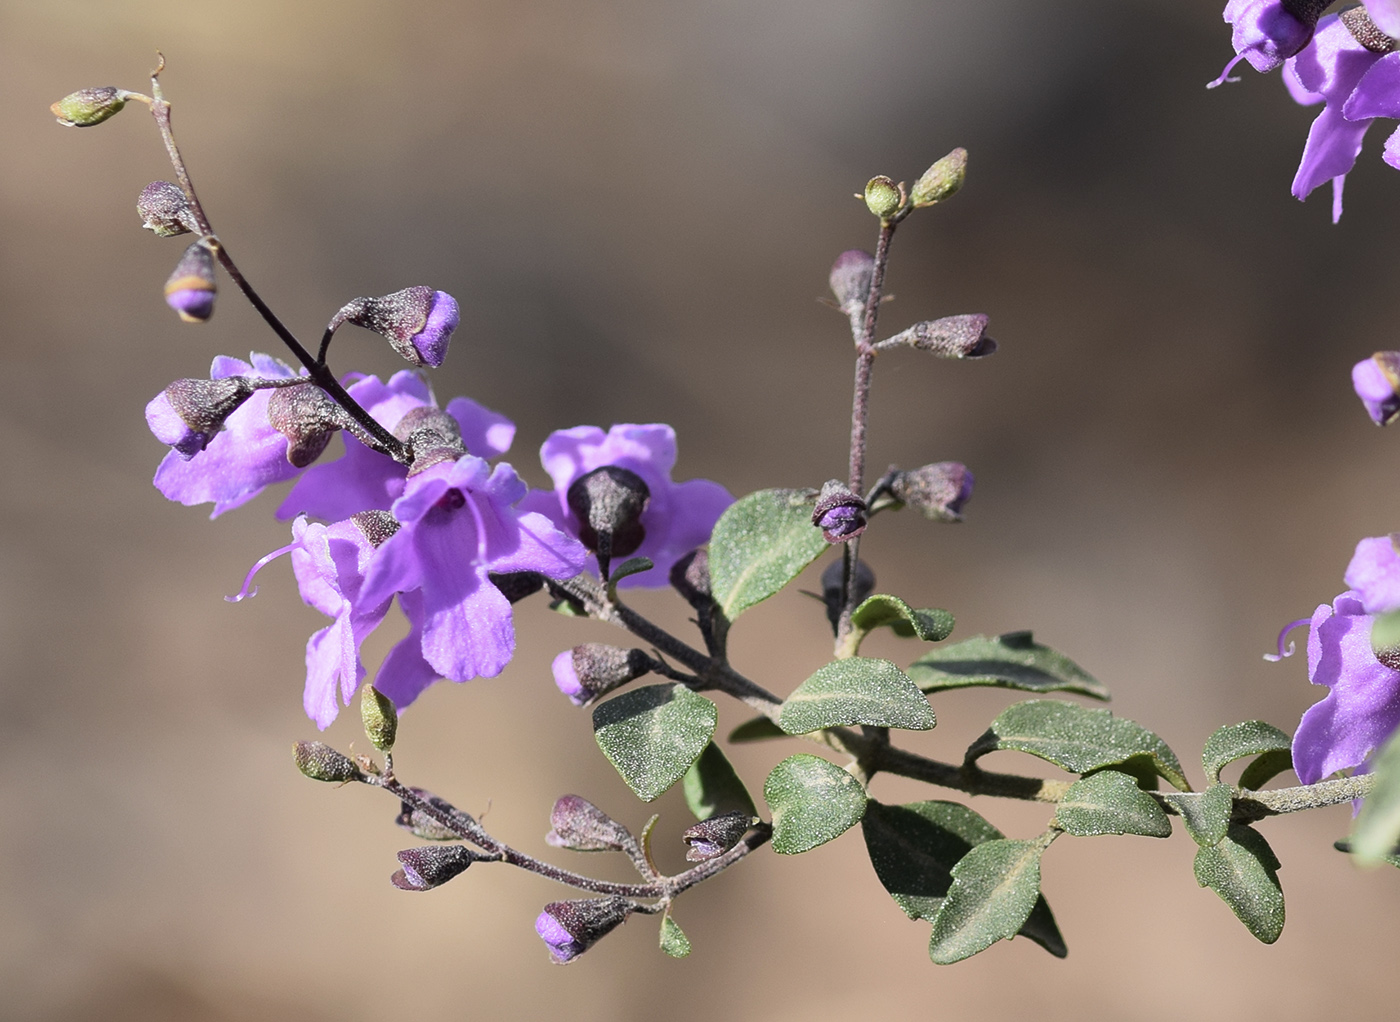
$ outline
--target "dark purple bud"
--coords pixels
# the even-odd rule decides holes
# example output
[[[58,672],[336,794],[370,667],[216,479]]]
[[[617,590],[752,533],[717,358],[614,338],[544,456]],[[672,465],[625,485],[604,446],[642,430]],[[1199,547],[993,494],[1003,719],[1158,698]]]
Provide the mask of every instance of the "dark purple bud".
[[[824,484],[815,506],[812,517],[813,524],[822,529],[824,537],[829,543],[845,542],[858,536],[866,529],[867,522],[865,501],[854,493],[843,483],[833,480]]]
[[[708,553],[703,547],[687,554],[672,566],[669,573],[670,584],[695,608],[713,606],[710,576],[708,569]]]
[[[331,782],[344,782],[357,779],[363,775],[354,762],[333,748],[319,741],[299,741],[294,746],[294,760],[299,771],[309,778],[320,781]]]
[[[155,181],[145,187],[138,198],[137,210],[143,221],[142,227],[161,237],[171,237],[199,230],[185,192],[178,186],[167,181]]]
[[[1388,425],[1400,415],[1400,352],[1390,351],[1381,351],[1355,365],[1352,371],[1353,388],[1376,425]]]
[[[551,814],[552,829],[544,838],[551,846],[580,851],[620,851],[635,844],[633,837],[626,827],[614,820],[591,803],[577,795],[565,795],[556,801]]]
[[[573,900],[548,904],[537,918],[535,925],[536,931],[549,947],[553,960],[559,964],[565,964],[573,960],[626,920],[636,907],[626,899],[615,897]]]
[[[409,475],[414,475],[444,461],[455,461],[469,452],[461,438],[459,424],[450,414],[439,408],[424,405],[411,409],[394,425],[393,433],[408,449],[412,460]]]
[[[998,344],[985,334],[988,318],[980,313],[947,317],[937,320],[918,323],[902,332],[877,343],[874,347],[879,351],[905,346],[927,351],[944,358],[968,359],[982,358],[995,353]]]
[[[576,479],[566,492],[567,503],[579,524],[578,538],[597,556],[602,577],[607,580],[611,558],[625,558],[638,549],[645,537],[645,530],[640,519],[648,504],[650,493],[646,483],[636,473],[616,465],[607,465],[594,470]]]
[[[1365,48],[1374,53],[1385,54],[1396,50],[1396,41],[1378,28],[1371,18],[1366,7],[1360,6],[1340,12],[1339,18],[1353,38]],[[1384,9],[1389,5],[1383,1],[1379,6]]]
[[[123,109],[128,93],[115,87],[97,87],[84,89],[69,95],[51,105],[51,111],[63,126],[86,127],[101,123]]]
[[[185,379],[175,381],[146,406],[146,419],[153,434],[187,460],[199,453],[222,428],[226,419],[255,392],[251,384],[245,377],[229,377],[217,379]]]
[[[823,589],[822,597],[827,609],[827,615],[834,631],[837,627],[842,606],[842,593],[844,569],[844,558],[833,561],[822,571],[821,580]],[[875,573],[864,561],[857,560],[853,585],[854,593],[851,602],[852,606],[857,606],[875,590]]]
[[[915,183],[911,191],[911,199],[915,209],[931,205],[950,197],[962,187],[965,179],[968,152],[961,148],[956,148],[931,166]]]
[[[414,891],[425,891],[440,886],[463,872],[474,862],[483,858],[461,844],[418,847],[399,851],[397,857],[403,867],[392,875],[391,882],[401,890]]]
[[[288,439],[287,459],[289,463],[298,468],[303,468],[315,461],[326,448],[333,433],[343,427],[346,417],[338,405],[318,387],[309,383],[275,389],[270,397],[267,408],[268,421],[275,430]]]
[[[685,857],[690,861],[702,861],[717,857],[736,845],[752,826],[753,818],[748,814],[738,810],[710,817],[691,826],[683,832],[682,838],[689,846]]]
[[[650,673],[657,664],[641,649],[624,649],[606,644],[586,643],[561,652],[553,661],[552,669],[556,685],[576,706],[584,706],[619,686]]]
[[[868,298],[872,282],[875,261],[873,255],[863,250],[853,249],[841,253],[834,262],[829,275],[829,284],[840,310],[850,318],[862,315]]]
[[[915,509],[931,520],[954,523],[962,520],[961,510],[973,492],[974,476],[963,464],[955,462],[933,463],[911,471],[896,473],[890,483],[890,491],[897,500]]]
[[[368,510],[353,514],[350,519],[370,543],[376,549],[395,534],[400,527],[400,523],[394,518],[391,512],[382,510]]]
[[[384,336],[399,355],[416,366],[438,367],[444,361],[450,339],[460,320],[459,304],[449,294],[423,286],[415,286],[381,297],[356,299],[344,306],[328,324],[328,330],[333,331],[344,323],[352,323]]]
[[[509,573],[489,573],[489,579],[509,602],[513,604],[541,590],[545,582],[545,577],[537,572],[526,571]]]
[[[454,841],[462,839],[460,834],[436,820],[428,813],[414,807],[409,802],[401,802],[400,812],[394,821],[397,825],[423,840],[442,841]],[[410,788],[418,797],[449,818],[461,817],[464,823],[470,825],[476,823],[471,817],[444,800],[420,788]]]
[[[167,281],[164,291],[166,303],[178,313],[183,321],[192,323],[203,322],[211,317],[215,303],[216,291],[213,256],[209,248],[200,240],[188,247]]]

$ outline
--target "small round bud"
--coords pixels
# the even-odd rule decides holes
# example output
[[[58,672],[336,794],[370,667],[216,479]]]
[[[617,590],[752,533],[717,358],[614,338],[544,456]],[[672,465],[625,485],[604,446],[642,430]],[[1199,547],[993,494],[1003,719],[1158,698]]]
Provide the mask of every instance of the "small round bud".
[[[158,440],[168,445],[188,461],[205,448],[215,435],[223,428],[225,420],[255,392],[251,384],[245,377],[228,377],[217,379],[184,379],[175,381],[146,406],[146,417],[149,427]]]
[[[961,462],[943,462],[928,465],[909,471],[896,473],[890,483],[890,491],[897,500],[913,508],[931,520],[953,523],[962,521],[961,510],[973,492],[974,476]]]
[[[896,335],[879,342],[874,347],[878,352],[898,347],[910,347],[930,352],[942,358],[969,359],[981,358],[996,353],[997,343],[985,334],[988,318],[983,313],[945,317],[938,320],[918,323]]]
[[[579,525],[579,538],[584,545],[596,554],[602,578],[607,579],[611,558],[626,557],[638,549],[647,534],[640,520],[650,498],[649,487],[636,473],[616,465],[607,465],[580,476],[567,490],[566,500]]]
[[[714,605],[708,563],[708,553],[703,547],[687,554],[672,566],[669,573],[669,582],[687,602],[697,609],[703,607],[708,608]]]
[[[753,819],[747,812],[735,811],[710,817],[691,826],[683,832],[682,838],[689,847],[685,857],[690,861],[703,861],[717,857],[736,845],[752,826]]]
[[[403,868],[392,875],[391,881],[398,889],[412,891],[426,891],[441,885],[461,874],[473,863],[482,857],[462,844],[419,847],[402,850],[396,854]]]
[[[444,361],[451,336],[460,321],[460,308],[452,295],[423,286],[415,286],[382,297],[358,298],[345,305],[327,325],[331,332],[346,322],[368,329],[385,337],[399,355],[417,367],[438,367]]]
[[[586,643],[561,652],[553,661],[552,670],[557,687],[577,706],[587,705],[612,690],[652,671],[655,664],[645,652],[639,649],[626,649],[599,643]]]
[[[1400,352],[1381,351],[1353,366],[1352,375],[1354,389],[1373,421],[1378,425],[1387,426],[1400,415]]]
[[[580,851],[620,851],[635,843],[626,827],[614,820],[590,802],[577,795],[565,795],[556,801],[551,814],[552,829],[544,838],[550,846]]]
[[[309,383],[278,388],[270,396],[267,408],[268,423],[288,440],[287,458],[289,463],[299,469],[311,464],[323,453],[335,431],[342,428],[345,416],[341,408],[316,385]]]
[[[627,919],[635,907],[629,900],[614,896],[606,898],[576,900],[550,903],[538,916],[535,925],[536,931],[549,948],[554,962],[563,965],[573,960]]]
[[[178,186],[168,181],[156,181],[147,185],[141,192],[137,202],[137,210],[143,221],[142,227],[161,237],[171,237],[199,230],[185,192]]]
[[[294,760],[299,771],[309,778],[320,781],[331,782],[345,782],[357,779],[362,776],[360,770],[353,761],[328,745],[318,741],[298,741],[294,747]]]
[[[829,284],[841,311],[849,317],[862,314],[867,303],[873,276],[875,260],[873,255],[859,248],[842,252],[833,263],[829,276]]]
[[[911,192],[912,203],[915,209],[931,205],[950,197],[962,187],[966,175],[967,153],[965,149],[956,148],[931,166],[915,183]]]
[[[165,285],[164,293],[167,304],[176,311],[183,321],[192,323],[203,322],[209,319],[212,314],[215,302],[216,292],[213,255],[207,246],[201,242],[196,242],[187,248]]]
[[[830,563],[821,573],[822,598],[827,608],[827,615],[834,632],[837,627],[842,607],[842,593],[844,570],[843,559],[837,559]],[[862,560],[857,560],[853,588],[852,606],[857,606],[867,598],[874,590],[876,578],[873,570]]]
[[[903,204],[904,197],[900,189],[890,178],[883,176],[875,176],[865,185],[864,200],[870,212],[884,221],[899,211]]]
[[[51,111],[62,125],[76,127],[94,126],[112,117],[124,107],[127,93],[115,87],[95,87],[77,91],[52,104]]]
[[[385,752],[391,751],[395,741],[398,717],[395,707],[391,700],[368,683],[362,688],[361,707],[362,721],[367,737],[375,748]]]
[[[833,479],[824,484],[815,506],[812,517],[813,524],[822,529],[824,537],[829,543],[846,542],[859,536],[867,528],[866,502],[854,493],[844,484]]]
[[[414,475],[444,461],[455,461],[468,452],[460,434],[460,428],[455,418],[444,410],[428,405],[412,408],[394,425],[393,434],[408,448],[411,459],[409,475]]]

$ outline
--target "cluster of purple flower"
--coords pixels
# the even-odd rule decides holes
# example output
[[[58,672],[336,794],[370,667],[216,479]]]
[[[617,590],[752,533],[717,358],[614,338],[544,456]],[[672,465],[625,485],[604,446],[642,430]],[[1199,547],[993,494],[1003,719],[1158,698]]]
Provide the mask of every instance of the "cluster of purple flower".
[[[303,600],[334,620],[307,642],[304,706],[308,715],[324,730],[366,675],[359,648],[397,600],[411,631],[385,656],[375,686],[402,709],[440,677],[455,681],[500,674],[515,650],[511,603],[498,576],[526,573],[562,581],[590,564],[587,526],[570,513],[569,488],[593,470],[616,465],[644,481],[636,552],[659,566],[623,580],[624,585],[662,585],[670,564],[706,541],[716,520],[734,498],[712,481],[670,482],[676,455],[675,432],[666,425],[617,425],[608,432],[589,426],[556,432],[543,444],[542,460],[556,488],[532,493],[509,464],[491,461],[507,453],[516,429],[504,416],[460,396],[440,410],[424,377],[406,370],[387,380],[352,373],[345,381],[349,396],[412,451],[411,465],[401,464],[371,448],[372,438],[320,388],[273,357],[254,353],[249,361],[217,357],[208,380],[178,380],[149,403],[146,417],[155,436],[172,448],[156,472],[155,485],[167,498],[189,505],[214,503],[213,517],[244,504],[273,483],[297,480],[275,514],[292,522],[292,542],[257,564],[288,552]],[[457,319],[456,303],[440,291],[430,301],[443,312],[403,345],[439,364]],[[316,463],[336,431],[344,431],[344,455],[329,463]]]
[[[1321,17],[1332,0],[1228,0],[1223,19],[1232,25],[1235,56],[1212,86],[1230,80],[1229,73],[1242,59],[1262,73],[1283,65],[1283,79],[1294,100],[1303,105],[1325,104],[1313,122],[1291,192],[1300,200],[1329,180],[1333,185],[1333,222],[1341,217],[1343,184],[1361,150],[1365,132],[1375,118],[1400,119],[1400,51],[1395,37],[1400,36],[1400,0],[1363,0],[1363,6]],[[1400,169],[1400,133],[1399,129],[1388,137],[1382,157],[1392,166]]]

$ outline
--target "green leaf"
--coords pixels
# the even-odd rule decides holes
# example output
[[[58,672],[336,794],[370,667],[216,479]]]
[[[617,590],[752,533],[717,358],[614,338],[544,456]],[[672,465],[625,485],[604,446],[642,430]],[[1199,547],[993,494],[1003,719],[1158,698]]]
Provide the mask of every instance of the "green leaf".
[[[1040,860],[1050,837],[1030,840],[997,839],[974,846],[952,869],[952,886],[934,918],[929,948],[930,957],[936,964],[950,964],[966,959],[1000,940],[1014,937],[1025,924],[1040,897]]]
[[[1002,838],[1002,833],[972,809],[954,802],[932,801],[893,806],[870,800],[862,821],[862,830],[873,867],[886,890],[909,918],[933,920],[951,887],[953,867],[976,845]],[[1059,958],[1068,953],[1048,906],[1042,896],[1019,932]]]
[[[1058,804],[1054,824],[1073,836],[1086,836],[1130,834],[1153,837],[1168,837],[1171,832],[1170,820],[1157,801],[1141,789],[1133,777],[1115,770],[1102,770],[1072,784]]]
[[[688,806],[697,819],[704,820],[715,815],[739,810],[751,817],[756,816],[756,808],[745,786],[720,748],[711,741],[686,772],[683,779],[683,790]]]
[[[1285,917],[1283,894],[1277,876],[1280,864],[1262,835],[1248,826],[1231,824],[1225,837],[1214,847],[1198,849],[1193,868],[1198,884],[1214,890],[1258,940],[1271,945],[1281,934]]]
[[[1066,657],[1050,648],[1034,642],[1031,631],[1019,631],[992,637],[980,635],[927,653],[911,664],[907,672],[923,691],[930,692],[973,686],[993,686],[1036,692],[1067,691],[1103,700],[1110,698],[1107,688]]]
[[[1376,778],[1371,794],[1365,799],[1354,826],[1351,839],[1356,859],[1363,864],[1377,864],[1393,852],[1400,840],[1400,731],[1383,746],[1373,762],[1373,772]]]
[[[1115,718],[1109,711],[1053,700],[1031,700],[1011,706],[995,719],[987,732],[969,747],[966,758],[969,763],[992,751],[1009,749],[1037,756],[1074,773],[1087,773],[1103,767],[1122,764],[1136,757],[1150,757],[1153,769],[1177,788],[1190,790],[1174,752],[1156,735],[1127,718]]]
[[[1262,754],[1245,767],[1239,778],[1239,787],[1251,790],[1258,790],[1278,775],[1293,768],[1291,749],[1284,749]]]
[[[935,726],[935,715],[926,698],[906,675],[891,661],[873,658],[853,657],[826,664],[800,685],[783,704],[778,719],[780,728],[790,734],[803,734],[829,727],[863,725],[891,727],[912,730],[929,730]]]
[[[660,949],[666,954],[674,958],[685,958],[691,953],[692,945],[680,927],[676,924],[668,913],[663,917],[660,932]]]
[[[867,598],[853,612],[852,623],[859,632],[867,633],[878,627],[889,625],[899,637],[917,637],[925,641],[935,642],[944,640],[953,630],[955,617],[949,612],[938,608],[915,609],[896,597],[877,593]]]
[[[759,741],[774,738],[781,738],[790,737],[769,718],[765,716],[759,716],[743,723],[736,727],[728,736],[729,742],[739,744]]]
[[[798,754],[781,761],[766,779],[763,795],[772,813],[774,851],[781,854],[798,854],[832,840],[859,822],[864,812],[867,799],[864,789],[850,774],[825,760],[809,754]]]
[[[627,560],[612,569],[608,580],[609,586],[614,586],[623,579],[629,576],[650,570],[654,567],[654,563],[647,557],[634,557]]]
[[[1198,845],[1207,848],[1214,847],[1226,836],[1234,803],[1234,790],[1228,785],[1214,783],[1204,793],[1167,793],[1161,797],[1180,815],[1188,832]]]
[[[1291,750],[1291,740],[1289,736],[1274,726],[1261,721],[1249,721],[1219,728],[1206,741],[1202,755],[1203,766],[1207,777],[1211,783],[1219,782],[1221,770],[1230,763],[1245,757]]]
[[[630,788],[644,801],[652,801],[680,779],[713,736],[717,720],[715,703],[679,684],[659,684],[629,690],[593,709],[594,736],[600,748]]]
[[[820,530],[810,522],[816,494],[809,490],[776,489],[759,491],[740,499],[726,510],[714,527],[709,546],[709,564],[713,597],[731,622],[743,611],[777,593],[829,547]]]

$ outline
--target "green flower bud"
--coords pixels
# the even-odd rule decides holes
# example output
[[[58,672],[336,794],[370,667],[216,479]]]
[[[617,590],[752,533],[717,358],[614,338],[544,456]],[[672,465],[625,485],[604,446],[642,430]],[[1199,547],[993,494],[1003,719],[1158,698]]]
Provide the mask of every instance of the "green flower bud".
[[[961,188],[965,179],[967,159],[967,151],[962,148],[957,148],[936,162],[915,182],[911,194],[913,206],[919,208],[937,203],[951,196]]]
[[[878,176],[871,179],[865,187],[864,197],[867,207],[872,214],[882,219],[887,219],[897,213],[903,204],[904,197],[899,188],[889,177]]]
[[[94,126],[113,116],[123,108],[126,100],[124,91],[113,87],[99,87],[80,90],[67,96],[51,105],[51,110],[61,125],[80,127]]]
[[[392,750],[395,739],[398,719],[396,710],[391,700],[372,686],[367,684],[362,688],[361,711],[363,725],[367,736],[376,749],[386,752]]]
[[[358,779],[362,775],[355,763],[347,757],[324,743],[317,741],[300,741],[294,745],[294,757],[297,768],[306,776],[314,780],[329,782],[344,782]]]

